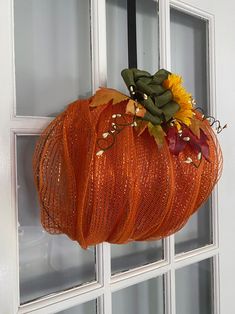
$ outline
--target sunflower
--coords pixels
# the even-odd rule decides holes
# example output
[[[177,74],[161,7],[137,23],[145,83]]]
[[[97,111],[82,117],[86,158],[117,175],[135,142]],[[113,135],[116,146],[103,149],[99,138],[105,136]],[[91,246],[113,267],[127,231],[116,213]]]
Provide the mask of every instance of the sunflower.
[[[186,91],[186,90],[182,85],[182,77],[175,74],[170,74],[166,80],[164,80],[163,85],[164,88],[171,90],[173,97],[173,101],[175,101],[180,107],[179,111],[175,113],[173,117],[175,121],[175,124],[179,130],[181,127],[181,123],[182,123],[188,126],[191,124],[191,119],[193,116],[192,95]]]

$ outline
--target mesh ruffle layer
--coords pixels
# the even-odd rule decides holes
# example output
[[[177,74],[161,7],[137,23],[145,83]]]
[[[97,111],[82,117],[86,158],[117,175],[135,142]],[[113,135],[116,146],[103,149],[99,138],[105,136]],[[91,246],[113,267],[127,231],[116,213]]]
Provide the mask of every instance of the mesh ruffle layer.
[[[78,241],[83,248],[105,241],[113,243],[125,243],[133,240],[138,241],[162,238],[171,234],[182,228],[189,218],[209,196],[220,175],[222,164],[222,157],[218,142],[208,122],[204,121],[204,131],[209,139],[210,163],[203,158],[200,168],[196,168],[191,164],[186,164],[184,160],[195,155],[188,146],[178,157],[170,153],[166,141],[160,150],[153,139],[146,130],[142,135],[138,136],[134,128],[127,127],[119,134],[113,147],[105,152],[101,157],[96,157],[97,147],[96,141],[104,132],[110,129],[112,114],[125,112],[125,107],[121,104],[112,105],[108,104],[89,110],[92,99],[80,100],[72,104],[49,125],[40,138],[35,149],[33,168],[41,209],[41,219],[43,227],[50,233],[55,234],[62,233],[66,234],[72,239]]]

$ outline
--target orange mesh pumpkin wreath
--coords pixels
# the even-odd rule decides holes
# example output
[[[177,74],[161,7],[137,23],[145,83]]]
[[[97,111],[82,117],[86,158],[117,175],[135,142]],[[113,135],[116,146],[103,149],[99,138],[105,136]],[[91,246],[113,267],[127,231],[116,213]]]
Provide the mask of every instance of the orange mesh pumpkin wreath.
[[[164,70],[160,70],[153,76],[146,72],[133,69],[122,72],[125,81],[131,93],[131,98],[111,89],[101,89],[91,98],[74,102],[49,125],[40,137],[35,150],[33,164],[34,174],[40,202],[42,226],[50,233],[55,234],[64,233],[74,240],[78,241],[83,248],[106,241],[112,243],[125,243],[129,241],[137,241],[159,239],[173,233],[182,228],[189,218],[209,196],[220,175],[222,164],[222,158],[220,148],[209,121],[197,110],[192,107],[193,101],[181,85],[181,81],[174,82],[177,77]],[[176,91],[177,83],[182,92]],[[165,101],[161,102],[165,94]],[[189,102],[184,104],[185,99]],[[150,104],[145,103],[150,100]]]

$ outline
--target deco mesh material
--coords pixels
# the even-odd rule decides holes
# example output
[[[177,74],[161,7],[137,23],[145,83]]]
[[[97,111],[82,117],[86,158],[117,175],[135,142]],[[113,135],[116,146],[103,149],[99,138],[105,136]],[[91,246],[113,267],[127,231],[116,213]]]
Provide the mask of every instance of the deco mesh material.
[[[43,226],[49,233],[54,234],[64,233],[74,240],[78,241],[83,248],[106,241],[112,243],[125,243],[131,241],[138,241],[159,239],[167,236],[182,228],[189,218],[209,196],[215,184],[219,178],[222,166],[222,155],[215,135],[207,120],[203,122],[205,133],[209,139],[210,163],[203,158],[198,168],[184,162],[187,157],[196,155],[188,147],[177,156],[170,153],[166,139],[161,150],[157,146],[153,138],[146,129],[139,137],[134,127],[125,127],[117,137],[115,144],[100,157],[96,156],[97,148],[97,140],[105,130],[109,129],[112,122],[112,115],[116,113],[125,113],[125,107],[122,103],[114,105],[108,104],[92,109],[88,106],[92,103],[93,98],[86,100],[79,100],[68,106],[67,110],[58,116],[47,128],[40,137],[35,150],[33,163],[34,173],[41,209],[41,221]]]

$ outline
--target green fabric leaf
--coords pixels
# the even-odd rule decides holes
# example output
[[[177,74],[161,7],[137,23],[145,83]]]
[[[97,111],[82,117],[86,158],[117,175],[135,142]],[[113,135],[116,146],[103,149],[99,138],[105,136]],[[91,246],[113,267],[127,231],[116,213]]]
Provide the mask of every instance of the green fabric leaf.
[[[136,85],[139,90],[144,93],[148,95],[149,95],[153,94],[154,90],[153,92],[152,88],[143,81],[141,80],[143,79],[140,79],[136,81]]]
[[[162,85],[158,84],[156,84],[151,81],[151,83],[149,83],[149,86],[152,90],[154,95],[158,96],[164,93],[166,90]]]
[[[144,93],[150,96],[156,95],[159,96],[165,92],[166,92],[166,90],[162,85],[158,84],[156,84],[152,83],[152,79],[150,83],[149,82],[149,78],[141,78],[135,82],[138,89]]]
[[[122,70],[121,74],[123,79],[125,83],[129,90],[130,85],[131,86],[136,86],[135,83],[133,72],[131,69],[126,69]]]
[[[142,119],[146,121],[150,122],[154,125],[159,125],[162,121],[162,119],[161,119],[157,116],[152,115],[150,112],[146,111],[146,112],[143,118]]]
[[[157,83],[158,84],[162,84],[163,81],[167,79],[169,74],[171,74],[171,73],[164,69],[160,69],[160,70],[156,72],[153,76],[153,82]]]
[[[177,103],[172,101],[172,102],[167,103],[166,105],[161,108],[165,116],[165,120],[168,121],[172,118],[175,113],[180,109],[180,107]]]
[[[138,79],[140,80],[146,84],[149,85],[147,84],[151,84],[152,80],[152,77],[142,77]],[[138,83],[138,80],[137,81]]]
[[[134,69],[130,69],[133,71],[134,79],[137,80],[142,77],[152,77],[150,73],[146,71],[141,70],[133,68]]]
[[[155,101],[157,105],[157,106],[161,108],[162,107],[168,103],[172,100],[172,94],[170,90],[167,90],[167,91],[162,94],[162,95],[155,97]]]
[[[152,123],[148,123],[148,129],[151,136],[153,136],[159,148],[161,148],[164,142],[164,139],[166,135],[161,126],[159,125],[153,125]]]
[[[157,107],[152,100],[151,97],[149,97],[145,100],[142,100],[141,103],[150,113],[154,115],[158,115],[160,117],[162,114],[163,113],[162,110]]]

